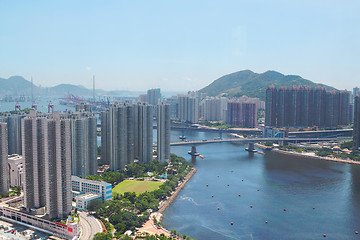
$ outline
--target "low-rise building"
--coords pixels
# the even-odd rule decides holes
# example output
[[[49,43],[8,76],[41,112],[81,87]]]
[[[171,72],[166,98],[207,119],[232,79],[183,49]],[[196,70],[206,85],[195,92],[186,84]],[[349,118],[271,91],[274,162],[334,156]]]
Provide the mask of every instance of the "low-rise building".
[[[92,193],[101,195],[101,200],[104,202],[112,199],[112,185],[108,183],[101,181],[97,181],[85,179],[80,178],[76,176],[72,176],[72,191],[79,192],[80,192],[80,196],[83,194],[88,193]]]
[[[23,158],[22,156],[17,154],[13,154],[8,156],[9,176],[9,181],[10,187],[14,187],[21,186],[22,188],[23,180],[23,174],[24,170],[23,165]]]
[[[78,237],[80,233],[80,227],[78,223],[73,221],[67,220],[66,225],[58,222],[54,222],[32,215],[23,212],[11,207],[0,205],[0,217],[8,221],[22,224],[26,224],[25,227],[30,225],[33,227],[42,229],[43,232],[63,238],[68,239],[73,239]]]
[[[76,205],[77,208],[81,210],[87,209],[87,207],[92,200],[101,200],[101,198],[102,198],[100,194],[90,193],[85,193],[87,194],[82,194],[75,197]]]

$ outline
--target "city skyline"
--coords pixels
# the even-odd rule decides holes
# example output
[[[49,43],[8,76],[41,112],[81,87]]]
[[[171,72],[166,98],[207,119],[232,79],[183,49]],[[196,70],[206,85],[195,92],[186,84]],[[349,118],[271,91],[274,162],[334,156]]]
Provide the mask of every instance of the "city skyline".
[[[163,91],[178,91],[197,90],[226,74],[246,69],[261,73],[271,69],[286,74],[296,74],[317,83],[322,83],[341,89],[352,89],[360,77],[356,64],[359,60],[359,49],[356,44],[360,39],[360,32],[356,27],[360,20],[356,10],[359,3],[351,0],[348,4],[325,1],[267,1],[247,1],[177,2],[112,2],[102,3],[91,1],[40,2],[4,3],[0,11],[0,27],[2,31],[0,46],[2,70],[0,76],[6,78],[18,74],[28,79],[32,76],[36,85],[53,86],[62,83],[79,84],[91,89],[93,75],[97,76],[97,85],[104,89],[140,91],[161,87]]]

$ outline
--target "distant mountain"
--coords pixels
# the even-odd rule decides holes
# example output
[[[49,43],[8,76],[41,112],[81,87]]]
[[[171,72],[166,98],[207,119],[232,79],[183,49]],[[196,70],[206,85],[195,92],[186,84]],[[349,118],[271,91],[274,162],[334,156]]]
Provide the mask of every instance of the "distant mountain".
[[[0,87],[1,85],[0,91],[0,95],[19,95],[17,96],[24,95],[31,95],[31,87],[32,83],[31,82],[24,79],[23,77],[19,76],[13,76],[7,79],[0,78]],[[37,92],[38,92],[39,88],[34,85],[33,86],[33,90]]]
[[[210,96],[216,96],[222,94],[229,96],[240,96],[245,95],[251,97],[257,97],[261,99],[261,100],[265,100],[265,91],[267,87],[273,85],[277,87],[282,86],[292,86],[294,85],[299,86],[299,85],[312,87],[316,87],[320,86],[329,89],[335,89],[331,87],[321,84],[317,84],[309,80],[303,79],[302,77],[295,75],[284,75],[278,72],[274,71],[269,71],[259,74],[253,72],[249,70],[245,70],[233,73],[221,77],[214,81],[209,85],[198,91],[203,92]]]
[[[7,79],[0,78],[0,96],[31,96],[31,85],[33,88],[33,92],[34,96],[46,95],[47,96],[57,96],[62,97],[66,95],[71,94],[78,96],[92,96],[93,92],[93,89],[88,89],[83,86],[79,85],[66,84],[62,84],[52,87],[39,87],[31,83],[31,82],[20,76],[13,76]],[[96,88],[96,95],[123,96],[137,96],[144,92],[119,91],[121,90],[107,91]]]

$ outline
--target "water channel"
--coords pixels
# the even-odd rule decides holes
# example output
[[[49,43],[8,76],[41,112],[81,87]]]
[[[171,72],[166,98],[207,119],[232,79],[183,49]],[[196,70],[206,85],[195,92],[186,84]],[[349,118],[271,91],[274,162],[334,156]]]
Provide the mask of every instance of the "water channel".
[[[197,151],[207,158],[197,160],[195,166],[198,171],[179,194],[177,198],[167,209],[164,213],[163,225],[169,230],[175,229],[179,232],[200,240],[204,239],[323,239],[326,233],[326,239],[360,239],[354,232],[360,230],[360,166],[285,156],[276,153],[256,154],[250,154],[244,150],[245,145],[226,143],[216,143],[197,146]],[[219,136],[217,134],[192,131],[188,131],[184,133],[189,140],[194,139],[211,139]],[[171,148],[171,152],[191,160],[186,151],[190,151],[190,146],[177,146]],[[172,130],[171,141],[177,140],[181,132]]]

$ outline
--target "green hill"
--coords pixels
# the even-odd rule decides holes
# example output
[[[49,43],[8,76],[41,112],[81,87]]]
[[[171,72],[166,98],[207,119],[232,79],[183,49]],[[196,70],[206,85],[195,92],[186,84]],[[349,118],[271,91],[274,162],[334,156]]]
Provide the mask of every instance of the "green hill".
[[[249,70],[245,70],[233,73],[221,77],[216,80],[209,85],[198,91],[203,92],[210,96],[216,96],[222,94],[233,97],[245,95],[251,97],[257,97],[261,99],[261,100],[265,100],[265,91],[268,86],[273,85],[277,87],[283,86],[304,85],[302,86],[316,87],[320,86],[329,89],[334,89],[334,88],[321,84],[317,84],[309,80],[303,79],[302,77],[295,75],[284,75],[278,72],[274,71],[269,71],[259,74],[253,72]]]

